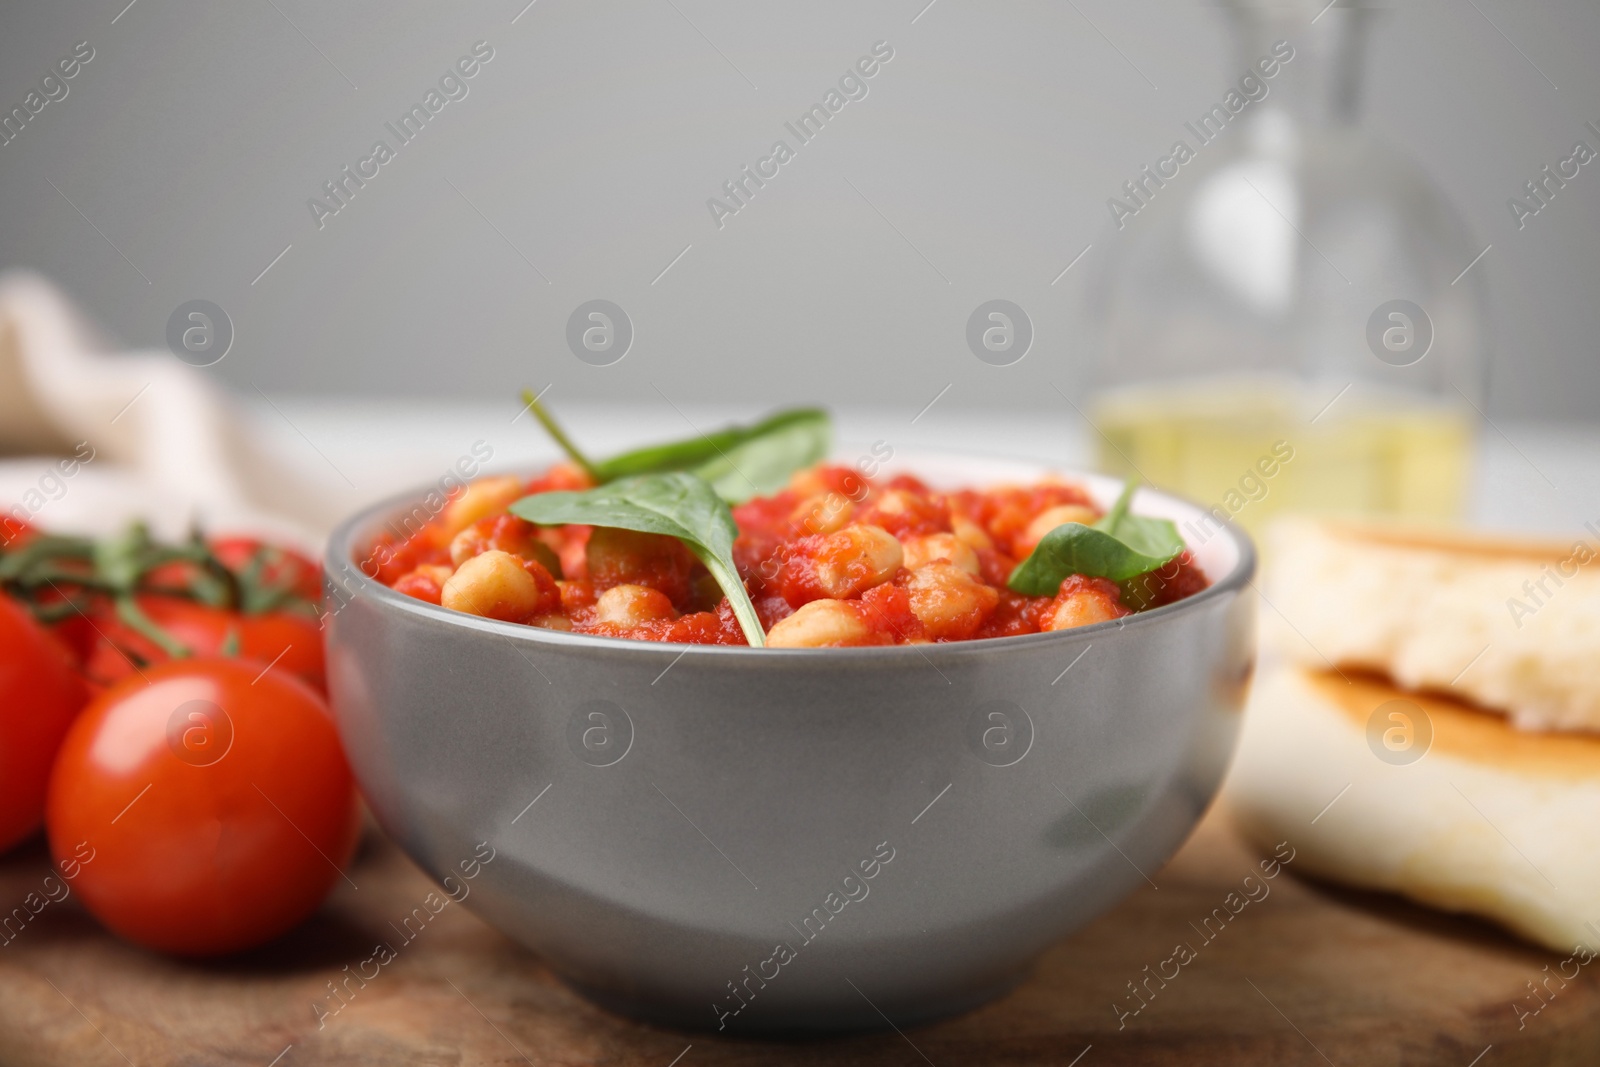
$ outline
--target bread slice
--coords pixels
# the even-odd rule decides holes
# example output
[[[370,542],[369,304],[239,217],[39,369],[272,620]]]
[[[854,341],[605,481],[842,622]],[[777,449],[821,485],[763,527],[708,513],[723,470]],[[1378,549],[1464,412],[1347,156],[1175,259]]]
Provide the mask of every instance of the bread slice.
[[[1364,669],[1384,673],[1406,688],[1446,692],[1510,715],[1517,727],[1600,732],[1600,527],[1590,527],[1591,539],[1564,543],[1524,542],[1298,518],[1277,523],[1268,536],[1271,575],[1265,594],[1281,616],[1271,643],[1292,658],[1308,666]]]
[[[1244,834],[1263,848],[1288,841],[1298,852],[1294,868],[1350,885],[1395,892],[1445,910],[1470,913],[1495,921],[1557,952],[1600,948],[1600,738],[1576,734],[1530,734],[1513,729],[1503,718],[1450,700],[1402,692],[1384,681],[1278,665],[1258,679],[1246,715],[1243,739],[1223,794]]]

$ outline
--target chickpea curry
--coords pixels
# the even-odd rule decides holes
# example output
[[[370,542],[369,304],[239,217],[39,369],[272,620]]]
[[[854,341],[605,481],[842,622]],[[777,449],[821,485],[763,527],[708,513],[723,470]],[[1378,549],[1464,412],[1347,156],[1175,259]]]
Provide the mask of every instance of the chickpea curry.
[[[773,492],[713,495],[717,483],[707,474],[676,474],[675,501],[700,491],[712,502],[701,527],[683,519],[684,529],[708,532],[672,537],[651,521],[618,519],[619,526],[548,518],[592,514],[571,508],[606,488],[607,470],[576,453],[562,437],[574,459],[531,480],[500,475],[473,481],[441,507],[427,523],[375,545],[376,579],[412,597],[472,615],[576,633],[675,643],[742,645],[794,648],[874,646],[972,640],[1060,630],[1111,620],[1183,599],[1205,588],[1208,580],[1166,522],[1126,514],[1131,488],[1113,509],[1101,510],[1080,485],[1058,480],[985,488],[937,489],[912,476],[871,477],[861,469],[815,463],[815,440],[795,453],[803,458]],[[718,450],[750,469],[774,454],[770,430]],[[646,472],[613,482],[616,497],[655,489]],[[792,451],[799,421],[783,424]],[[750,440],[768,449],[752,458]],[[715,543],[725,528],[728,547]]]

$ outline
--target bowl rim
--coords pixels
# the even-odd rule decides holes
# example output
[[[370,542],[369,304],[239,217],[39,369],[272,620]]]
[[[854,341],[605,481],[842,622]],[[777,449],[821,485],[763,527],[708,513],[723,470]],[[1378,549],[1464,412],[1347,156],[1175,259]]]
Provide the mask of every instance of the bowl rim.
[[[368,596],[384,607],[444,625],[479,631],[555,651],[597,651],[630,649],[637,657],[670,653],[676,657],[731,657],[746,664],[821,657],[852,663],[932,661],[1070,643],[1133,627],[1158,625],[1204,603],[1235,593],[1253,581],[1259,560],[1253,540],[1232,521],[1221,523],[1215,534],[1228,537],[1236,554],[1234,565],[1202,591],[1180,601],[1113,620],[1059,631],[924,644],[809,649],[673,643],[552,630],[461,613],[400,593],[366,573],[356,558],[357,537],[383,518],[421,500],[437,486],[426,484],[381,498],[346,517],[330,532],[323,558],[324,583],[343,593],[342,603],[325,612],[324,625],[348,603]],[[911,461],[1008,464],[1032,467],[1090,487],[1113,476],[1033,459],[976,452],[916,449],[908,454]],[[1207,508],[1179,495],[1141,483],[1136,495],[1153,497],[1207,514]],[[520,469],[495,472],[528,476],[530,471]]]

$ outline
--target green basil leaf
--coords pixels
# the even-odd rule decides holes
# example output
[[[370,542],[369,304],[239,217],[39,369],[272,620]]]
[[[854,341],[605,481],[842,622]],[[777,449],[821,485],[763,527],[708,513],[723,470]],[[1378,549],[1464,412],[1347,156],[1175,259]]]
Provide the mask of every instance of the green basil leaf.
[[[1128,517],[1132,497],[1137,487],[1137,480],[1130,476],[1125,481],[1117,499],[1100,520],[1092,524],[1093,527],[1116,535],[1118,526]]]
[[[1032,596],[1055,596],[1063,580],[1073,574],[1123,581],[1163,566],[1186,547],[1175,525],[1169,520],[1132,515],[1127,512],[1135,484],[1130,480],[1112,508],[1095,524],[1067,523],[1052,529],[1011,573],[1007,584],[1012,591]]]
[[[730,503],[742,503],[754,497],[772,493],[784,487],[793,473],[813,465],[826,457],[831,447],[831,422],[826,412],[816,411],[787,412],[781,424],[768,420],[764,431],[726,449],[694,469],[695,473],[711,484],[719,496]]]
[[[831,444],[831,420],[826,410],[803,408],[781,411],[751,426],[737,426],[679,441],[649,446],[607,459],[595,465],[595,474],[602,481],[642,474],[669,471],[693,471],[709,481],[726,500],[737,503],[782,487],[790,474],[824,459]]]
[[[1174,524],[1169,520],[1129,514],[1129,506],[1138,482],[1130,477],[1113,507],[1092,527],[1110,534],[1132,549],[1149,557],[1160,557],[1159,566],[1171,560],[1186,547]]]
[[[688,439],[643,447],[595,464],[571,440],[530,389],[523,391],[524,404],[563,451],[598,484],[625,477],[671,471],[688,471],[704,477],[731,504],[781,489],[790,475],[825,458],[831,445],[831,418],[826,411],[809,407],[780,411],[753,425],[732,427]]]
[[[1145,570],[1153,569],[1168,562],[1184,550],[1185,545],[1174,523],[1170,520],[1129,515],[1111,534],[1115,538],[1139,554],[1159,561]]]
[[[732,558],[733,542],[739,533],[728,505],[705,480],[687,472],[665,472],[621,478],[585,491],[555,491],[525,496],[511,505],[509,511],[523,519],[542,525],[586,524],[676,537],[706,566],[726,595],[751,647],[764,646],[764,632]]]

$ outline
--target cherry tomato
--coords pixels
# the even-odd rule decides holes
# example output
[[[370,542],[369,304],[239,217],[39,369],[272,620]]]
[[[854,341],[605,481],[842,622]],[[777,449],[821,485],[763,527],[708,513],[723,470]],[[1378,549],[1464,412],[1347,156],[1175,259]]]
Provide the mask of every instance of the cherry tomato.
[[[0,550],[13,550],[20,549],[38,533],[32,525],[9,514],[0,514]]]
[[[207,541],[207,548],[219,563],[256,588],[281,592],[287,596],[314,603],[320,601],[322,593],[321,569],[316,563],[291,549],[243,536],[230,536]],[[171,561],[155,566],[142,576],[140,588],[152,590],[169,590],[189,587],[204,571],[197,563],[190,561]]]
[[[316,618],[288,610],[246,615],[179,597],[141,594],[134,600],[149,619],[196,655],[220,655],[234,643],[238,657],[256,662],[261,668],[272,662],[296,675],[320,691],[325,691],[323,640]],[[145,662],[160,662],[170,657],[161,647],[126,625],[108,604],[95,617],[95,641],[85,660],[85,672],[98,683],[109,684],[138,674],[129,653]]]
[[[245,571],[259,552],[262,559],[260,572],[256,580],[260,584],[291,589],[295,595],[314,603],[322,598],[322,571],[317,563],[290,549],[242,536],[230,536],[209,540],[208,547],[221,563],[237,574]]]
[[[300,923],[319,906],[354,849],[359,825],[354,784],[328,709],[320,696],[288,673],[226,659],[184,659],[157,664],[96,697],[77,720],[61,748],[49,786],[47,821],[51,852],[60,861],[75,857],[82,865],[74,884],[88,910],[115,933],[143,946],[183,955],[218,955],[262,944]]]
[[[73,669],[64,648],[33,620],[22,606],[0,594],[0,853],[5,851],[39,829],[45,810],[46,789],[53,758],[72,722],[88,698],[87,690]]]

